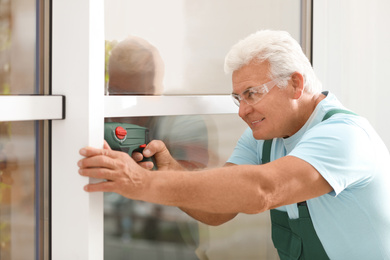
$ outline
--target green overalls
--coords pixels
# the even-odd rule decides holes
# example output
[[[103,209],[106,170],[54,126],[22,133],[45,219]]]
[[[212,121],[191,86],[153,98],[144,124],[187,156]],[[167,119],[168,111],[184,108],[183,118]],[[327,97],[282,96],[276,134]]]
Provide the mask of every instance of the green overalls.
[[[306,202],[297,203],[299,215],[299,219],[290,219],[287,212],[285,212],[273,209],[270,211],[272,227],[272,240],[281,260],[321,260],[329,259],[317,235],[312,222]],[[272,141],[272,139],[264,141],[263,147],[263,154],[262,163],[264,164],[270,162],[270,156]],[[324,117],[322,122],[337,113],[355,114],[354,113],[346,110],[337,109],[329,111]]]

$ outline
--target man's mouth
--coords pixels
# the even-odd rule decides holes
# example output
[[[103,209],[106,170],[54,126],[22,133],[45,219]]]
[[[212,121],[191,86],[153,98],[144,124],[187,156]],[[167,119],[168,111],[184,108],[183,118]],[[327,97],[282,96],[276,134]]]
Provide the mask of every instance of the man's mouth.
[[[263,119],[253,121],[252,120],[251,125],[254,126],[259,123],[263,121],[264,119],[265,121],[265,118],[261,118]]]

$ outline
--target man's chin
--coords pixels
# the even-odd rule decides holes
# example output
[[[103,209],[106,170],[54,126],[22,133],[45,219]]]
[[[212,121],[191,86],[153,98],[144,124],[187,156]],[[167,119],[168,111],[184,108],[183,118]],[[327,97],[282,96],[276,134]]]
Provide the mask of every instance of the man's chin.
[[[253,137],[257,140],[265,140],[272,139],[272,137],[267,137],[266,135],[258,133],[253,132]]]

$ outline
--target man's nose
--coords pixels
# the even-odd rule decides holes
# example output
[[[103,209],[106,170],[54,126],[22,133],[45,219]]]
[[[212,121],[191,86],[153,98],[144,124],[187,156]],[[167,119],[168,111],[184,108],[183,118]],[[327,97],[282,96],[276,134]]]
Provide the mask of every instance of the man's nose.
[[[249,114],[253,109],[253,107],[245,102],[246,101],[242,101],[240,104],[239,109],[239,113],[238,113],[241,118],[242,118]]]

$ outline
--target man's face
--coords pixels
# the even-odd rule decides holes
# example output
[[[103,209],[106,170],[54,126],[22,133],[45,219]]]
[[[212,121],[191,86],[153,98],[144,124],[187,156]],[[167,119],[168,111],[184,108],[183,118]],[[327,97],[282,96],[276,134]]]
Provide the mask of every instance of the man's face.
[[[275,86],[257,103],[253,105],[249,105],[245,101],[241,101],[239,109],[239,115],[248,125],[252,129],[253,135],[255,139],[264,140],[276,137],[287,137],[290,133],[288,123],[289,115],[292,111],[291,110],[288,87],[285,90]],[[233,93],[240,94],[249,88],[259,86],[272,80],[269,76],[269,63],[266,61],[260,63],[256,62],[252,62],[233,73],[232,77],[233,85]]]

